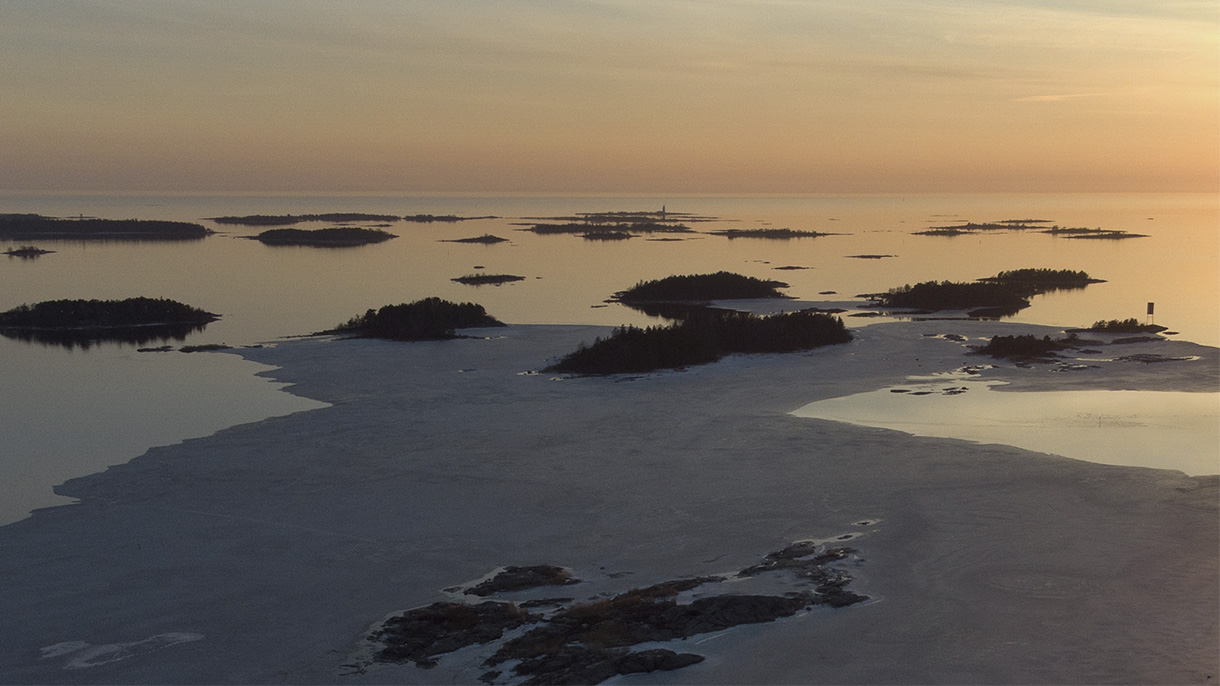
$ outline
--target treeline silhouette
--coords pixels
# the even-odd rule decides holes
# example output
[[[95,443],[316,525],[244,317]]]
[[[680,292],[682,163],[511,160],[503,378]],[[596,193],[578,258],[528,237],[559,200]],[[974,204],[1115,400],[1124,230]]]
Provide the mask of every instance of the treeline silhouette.
[[[623,373],[638,373],[710,363],[734,353],[783,353],[850,341],[852,337],[841,319],[820,313],[794,312],[763,317],[749,313],[708,311],[704,314],[690,317],[670,326],[641,328],[626,326],[616,329],[610,337],[597,339],[592,345],[580,347],[545,370],[555,372],[599,375]]]
[[[456,329],[480,327],[506,326],[488,314],[482,306],[472,303],[454,303],[435,297],[431,297],[410,303],[384,306],[376,310],[370,309],[364,314],[353,318],[332,330],[321,333],[346,333],[367,337],[404,341],[441,340],[457,338]]]
[[[1149,325],[1141,324],[1135,317],[1122,320],[1113,319],[1109,320],[1100,320],[1093,323],[1087,330],[1089,331],[1119,333],[1134,333],[1157,332],[1164,330],[1164,328],[1157,325]]]
[[[76,218],[63,218],[49,217],[36,214],[0,214],[0,239],[19,240],[49,239],[98,240],[196,240],[215,233],[199,224],[189,222],[133,219],[117,220],[88,217]]]

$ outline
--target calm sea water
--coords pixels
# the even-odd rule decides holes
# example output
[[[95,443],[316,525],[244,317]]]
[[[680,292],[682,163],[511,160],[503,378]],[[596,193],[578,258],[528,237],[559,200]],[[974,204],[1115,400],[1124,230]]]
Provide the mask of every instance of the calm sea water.
[[[1144,317],[1146,302],[1156,302],[1156,320],[1187,340],[1220,346],[1220,198],[1205,194],[1008,195],[867,195],[756,197],[596,197],[80,195],[0,193],[0,212],[196,221],[223,232],[201,241],[178,243],[31,242],[56,252],[37,259],[0,258],[0,309],[57,298],[168,297],[223,315],[186,343],[245,345],[326,329],[368,309],[430,296],[482,303],[493,316],[510,323],[646,324],[656,321],[603,300],[642,279],[723,270],[789,282],[788,294],[806,300],[839,300],[926,280],[970,280],[1024,267],[1081,269],[1107,282],[1039,297],[1013,320],[1069,327],[1111,318]],[[30,508],[66,502],[50,493],[52,484],[134,458],[149,447],[209,433],[228,425],[315,407],[252,375],[258,367],[231,355],[150,354],[117,343],[72,350],[0,338],[0,484],[0,523],[19,520]],[[346,250],[267,246],[245,238],[260,229],[217,225],[205,217],[319,212],[420,213],[499,217],[458,223],[392,224],[397,240]],[[527,219],[587,212],[665,209],[719,218],[691,226],[697,230],[779,227],[826,232],[840,235],[778,241],[697,235],[681,241],[586,241],[574,236],[538,236],[518,230]],[[942,238],[911,235],[930,226],[1007,219],[1046,219],[1058,224],[1130,231],[1150,237],[1121,241],[1071,240],[1027,232]],[[525,280],[497,287],[464,287],[450,279],[480,271],[521,275]],[[510,240],[491,246],[444,242],[490,233]],[[853,255],[891,255],[882,259],[858,259]]]

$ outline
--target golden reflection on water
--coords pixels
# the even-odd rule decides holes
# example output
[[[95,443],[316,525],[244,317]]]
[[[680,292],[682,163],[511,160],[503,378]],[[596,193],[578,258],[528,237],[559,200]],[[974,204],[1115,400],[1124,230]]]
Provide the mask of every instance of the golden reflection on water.
[[[992,390],[999,383],[947,377],[938,383],[916,383],[816,402],[794,411],[793,415],[896,430],[917,435],[1010,445],[1030,450],[1106,464],[1180,470],[1190,475],[1220,474],[1220,394],[1149,391],[1098,391],[1004,392]]]

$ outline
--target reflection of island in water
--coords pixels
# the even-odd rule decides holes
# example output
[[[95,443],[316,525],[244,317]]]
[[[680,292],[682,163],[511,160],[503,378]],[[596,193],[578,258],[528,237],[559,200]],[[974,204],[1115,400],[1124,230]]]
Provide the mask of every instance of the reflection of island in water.
[[[49,217],[36,214],[0,214],[0,239],[16,240],[55,239],[80,240],[125,241],[198,240],[214,233],[201,225],[187,222],[131,219],[121,220],[102,219],[93,217],[63,218]]]
[[[183,340],[190,334],[203,330],[207,324],[218,319],[218,315],[171,300],[139,297],[122,300],[62,300],[41,302],[34,305],[23,305],[0,314],[0,335],[22,341],[87,349],[96,344],[114,342],[141,345],[158,341]]]

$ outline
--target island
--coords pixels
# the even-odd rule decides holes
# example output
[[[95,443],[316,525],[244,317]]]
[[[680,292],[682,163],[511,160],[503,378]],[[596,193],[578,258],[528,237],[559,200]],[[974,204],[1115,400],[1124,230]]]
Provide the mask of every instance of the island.
[[[500,217],[492,215],[473,217],[465,217],[453,215],[414,214],[401,217],[402,221],[417,223],[427,223],[440,222],[451,223],[482,219],[496,219]]]
[[[683,222],[709,222],[720,221],[718,217],[701,215],[693,213],[669,211],[663,206],[661,210],[609,211],[587,212],[579,212],[571,215],[527,218],[532,220],[595,223],[666,222],[674,223]]]
[[[1014,270],[1003,271],[994,276],[979,279],[978,281],[1007,284],[1017,286],[1023,285],[1031,288],[1038,292],[1044,292],[1055,290],[1078,289],[1094,283],[1104,283],[1104,280],[1091,277],[1088,273],[1083,271],[1063,269],[1059,270],[1040,268],[1027,268]]]
[[[445,655],[473,645],[489,646],[481,680],[492,684],[510,670],[513,677],[530,677],[526,684],[596,684],[617,675],[680,669],[703,661],[705,656],[655,647],[632,650],[637,646],[686,638],[748,624],[759,624],[809,612],[817,607],[844,608],[869,599],[848,589],[852,576],[835,565],[846,560],[862,562],[854,549],[843,546],[822,546],[802,540],[766,556],[763,561],[734,573],[738,580],[765,575],[792,583],[798,590],[782,595],[733,593],[728,579],[721,576],[681,577],[627,590],[606,598],[577,603],[566,597],[540,603],[526,601],[520,605],[498,598],[473,604],[446,600],[392,615],[382,621],[366,641],[375,663],[412,663],[424,669],[434,668]],[[541,565],[529,568],[511,567],[507,570],[556,570],[564,576],[543,583],[581,583],[560,567]],[[531,608],[559,605],[555,612],[533,613]],[[682,597],[697,589],[711,593],[691,600]],[[478,595],[496,595],[497,590]]]
[[[452,239],[442,240],[439,242],[445,242],[488,245],[500,243],[509,241],[507,239],[490,234],[485,234],[480,236],[460,239]]]
[[[723,271],[710,274],[676,275],[656,280],[642,281],[630,288],[615,294],[614,300],[624,303],[660,302],[671,301],[702,302],[726,299],[781,298],[787,297],[777,289],[789,287],[785,282],[760,279]]]
[[[1143,324],[1134,318],[1119,320],[1115,319],[1107,320],[1099,320],[1095,322],[1088,328],[1068,330],[1071,332],[1085,332],[1118,333],[1126,334],[1141,333],[1157,334],[1166,331],[1167,327],[1151,324]]]
[[[376,310],[370,309],[364,314],[353,318],[331,330],[319,334],[347,334],[355,337],[378,338],[400,341],[448,340],[461,337],[456,333],[457,329],[507,326],[490,316],[481,305],[470,303],[454,303],[435,297],[431,297],[409,303],[384,306]]]
[[[46,240],[55,239],[121,241],[197,240],[215,233],[201,225],[189,222],[133,219],[116,220],[91,217],[61,218],[32,214],[0,214],[0,239],[15,240]]]
[[[593,375],[640,373],[712,363],[734,353],[784,353],[851,341],[852,337],[840,319],[827,314],[805,311],[762,316],[739,312],[706,310],[702,313],[692,313],[670,326],[641,328],[630,326],[619,327],[607,338],[599,338],[591,345],[583,346],[547,367],[544,371]]]
[[[993,336],[986,345],[975,348],[975,352],[997,358],[1006,358],[1020,361],[1045,360],[1055,357],[1058,351],[1077,347],[1078,341],[1074,334],[1065,339],[1054,339],[1047,335],[1037,337],[1031,334],[1011,335]]]
[[[1118,240],[1147,237],[1147,235],[1120,230],[1113,230],[1097,228],[1062,228],[1057,226],[1040,232],[1064,238],[1073,239]]]
[[[966,314],[973,317],[995,317],[1011,315],[1029,306],[1030,289],[1024,287],[1001,283],[971,282],[930,281],[899,287],[871,297],[881,306],[927,312],[943,310],[971,310]]]
[[[670,223],[658,221],[643,220],[631,222],[597,223],[587,221],[560,223],[539,223],[517,230],[530,232],[540,235],[576,235],[589,239],[595,234],[613,234],[624,233],[630,235],[651,234],[694,233],[693,229],[681,223]]]
[[[51,250],[42,249],[35,246],[24,245],[16,248],[10,248],[3,253],[11,257],[17,257],[25,259],[30,259],[39,257],[42,255],[56,252]]]
[[[944,310],[968,310],[967,315],[972,317],[995,318],[1012,315],[1030,305],[1029,297],[1050,291],[1084,287],[1091,283],[1102,282],[1082,271],[1039,269],[1019,269],[1004,272],[972,282],[929,281],[892,289],[884,293],[867,296],[882,306],[928,312]]]
[[[1028,231],[1066,238],[1115,240],[1146,237],[1146,235],[1119,230],[1095,228],[1078,228],[1055,225],[1048,227],[1040,226],[1048,223],[1052,220],[1034,219],[1022,219],[980,223],[968,222],[964,224],[933,227],[923,231],[913,232],[913,235],[952,237],[962,235],[1001,231]]]
[[[505,274],[473,274],[451,279],[452,281],[466,285],[478,286],[487,285],[499,285],[506,283],[524,280],[524,276]]]
[[[581,237],[586,240],[603,241],[613,241],[630,239],[636,235],[627,231],[609,230],[599,230],[597,231],[591,231],[581,234]],[[663,239],[666,240],[674,240],[672,239]]]
[[[287,226],[307,222],[332,222],[337,223],[360,222],[392,222],[400,220],[400,216],[394,215],[359,213],[322,213],[324,214],[280,215],[257,215],[213,217],[209,220],[221,224],[252,226]]]
[[[282,246],[340,247],[352,247],[383,242],[397,237],[396,235],[379,229],[356,227],[334,227],[312,230],[289,228],[273,229],[262,232],[251,238],[267,245]]]
[[[729,229],[706,232],[731,239],[744,238],[750,238],[780,240],[786,240],[796,238],[806,238],[821,237],[839,234],[802,230],[796,230],[788,228],[762,228],[758,229]]]
[[[95,343],[111,341],[141,344],[156,340],[183,339],[190,333],[202,330],[207,324],[218,319],[218,315],[176,301],[160,298],[135,297],[121,300],[55,300],[20,306],[0,314],[0,334],[10,338],[72,347],[79,346],[86,348]]]

